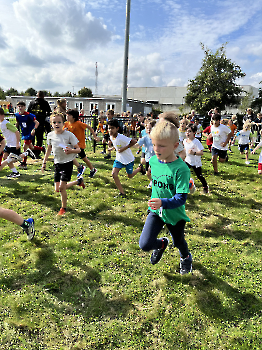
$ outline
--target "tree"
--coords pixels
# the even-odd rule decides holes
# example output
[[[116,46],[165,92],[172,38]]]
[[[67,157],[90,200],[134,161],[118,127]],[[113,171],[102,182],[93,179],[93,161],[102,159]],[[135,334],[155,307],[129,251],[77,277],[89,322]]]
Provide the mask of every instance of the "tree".
[[[61,96],[66,97],[72,97],[72,93],[70,91],[66,91],[68,92],[61,94]]]
[[[254,97],[252,92],[246,92],[244,97],[241,99],[241,103],[238,108],[244,115],[247,109],[248,108],[249,108],[252,102],[253,98]]]
[[[60,93],[58,92],[54,92],[53,96],[56,97],[60,97]]]
[[[5,100],[6,96],[6,95],[3,89],[0,87],[0,100]]]
[[[31,87],[32,88],[28,88],[25,92],[25,96],[36,96],[37,95],[37,91]]]
[[[19,96],[18,90],[15,89],[11,87],[11,88],[6,91],[6,96]]]
[[[80,89],[78,92],[79,97],[92,97],[93,95],[92,90],[88,88],[84,87],[85,88]]]
[[[251,108],[253,108],[257,113],[261,111],[262,105],[262,88],[259,88],[259,94],[257,98],[251,103]],[[262,84],[262,82],[261,80],[259,84]]]
[[[214,53],[209,49],[204,47],[204,46],[201,42],[202,49],[204,50],[205,56],[202,62],[202,66],[199,71],[195,79],[189,81],[187,94],[184,101],[193,109],[197,110],[197,113],[204,114],[216,106],[223,110],[227,104],[228,105],[238,104],[239,100],[238,96],[243,92],[240,86],[235,83],[236,79],[241,78],[245,76],[240,67],[226,57],[225,50],[226,43],[224,44]]]

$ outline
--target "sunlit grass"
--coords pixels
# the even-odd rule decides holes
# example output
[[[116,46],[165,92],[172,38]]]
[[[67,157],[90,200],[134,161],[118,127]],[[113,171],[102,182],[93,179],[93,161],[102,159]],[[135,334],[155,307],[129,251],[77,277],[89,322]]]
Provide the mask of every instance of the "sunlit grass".
[[[33,216],[36,222],[36,237],[29,243],[20,228],[9,222],[1,220],[1,256],[0,349],[217,349],[261,349],[261,276],[261,228],[260,219],[262,182],[257,173],[257,155],[251,157],[251,164],[247,167],[235,146],[227,164],[219,164],[220,176],[213,176],[209,151],[204,152],[203,170],[210,188],[210,195],[204,195],[196,178],[197,193],[188,197],[186,208],[191,221],[186,226],[186,238],[194,259],[192,275],[180,276],[178,272],[179,256],[177,249],[168,247],[159,264],[152,266],[149,261],[150,253],[141,252],[138,245],[139,237],[146,217],[147,201],[151,192],[147,189],[148,179],[140,174],[131,180],[121,171],[121,180],[129,197],[124,200],[113,198],[117,193],[111,174],[113,160],[105,161],[100,153],[88,153],[90,160],[99,169],[94,179],[90,179],[87,171],[84,177],[87,185],[85,191],[77,187],[68,191],[68,211],[65,217],[56,218],[60,205],[59,194],[54,193],[52,161],[48,165],[48,171],[43,175],[40,171],[41,162],[32,163],[17,181],[6,180],[7,169],[0,173],[2,206],[15,210],[24,217]],[[162,235],[167,235],[165,227]]]

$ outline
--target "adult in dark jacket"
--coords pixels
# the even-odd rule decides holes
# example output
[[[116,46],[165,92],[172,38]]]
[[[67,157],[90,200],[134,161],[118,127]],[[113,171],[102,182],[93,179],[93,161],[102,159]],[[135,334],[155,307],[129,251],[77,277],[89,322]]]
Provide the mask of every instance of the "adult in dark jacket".
[[[39,123],[39,125],[35,132],[35,134],[37,141],[37,146],[42,147],[43,143],[43,137],[45,130],[48,134],[51,130],[50,124],[48,116],[49,117],[51,113],[51,109],[49,104],[44,98],[44,92],[42,91],[38,91],[36,99],[30,102],[27,111],[35,115],[36,119]]]

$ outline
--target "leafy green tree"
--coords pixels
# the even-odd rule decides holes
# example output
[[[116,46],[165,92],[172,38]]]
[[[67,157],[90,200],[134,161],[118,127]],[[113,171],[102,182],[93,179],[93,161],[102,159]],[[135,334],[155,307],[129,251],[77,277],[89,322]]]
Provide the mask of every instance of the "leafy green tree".
[[[241,78],[245,76],[240,67],[226,57],[225,48],[226,44],[224,44],[214,53],[209,49],[204,47],[204,46],[201,42],[202,49],[204,50],[205,56],[202,62],[202,66],[194,79],[189,81],[187,94],[184,101],[193,109],[194,109],[201,114],[205,114],[211,109],[217,106],[222,110],[225,109],[225,106],[237,104],[239,103],[239,95],[243,92],[240,86],[236,84],[236,79]]]
[[[262,88],[259,88],[259,94],[257,98],[251,103],[251,108],[253,108],[257,113],[261,111],[262,105]],[[262,82],[261,80],[259,84],[262,84]]]
[[[0,87],[0,100],[5,100],[6,96],[6,95],[3,89]]]
[[[19,94],[18,90],[17,90],[12,87],[6,91],[6,96],[19,96]]]
[[[80,89],[78,92],[79,97],[92,97],[93,95],[92,90],[88,88],[84,87],[85,88]]]
[[[66,91],[68,92],[61,94],[61,96],[66,97],[72,97],[72,93],[70,91]]]
[[[60,97],[60,93],[58,92],[54,92],[53,96],[56,97]]]
[[[31,87],[32,88],[28,88],[25,92],[25,96],[36,96],[37,95],[37,91]]]

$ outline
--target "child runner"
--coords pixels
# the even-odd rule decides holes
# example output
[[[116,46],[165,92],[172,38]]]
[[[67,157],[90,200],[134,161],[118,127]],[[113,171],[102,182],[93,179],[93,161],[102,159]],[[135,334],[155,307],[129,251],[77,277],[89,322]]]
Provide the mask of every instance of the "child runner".
[[[60,192],[61,196],[61,208],[57,215],[63,215],[66,213],[67,205],[67,194],[66,190],[76,184],[84,189],[85,185],[82,177],[80,177],[75,181],[69,182],[71,179],[73,167],[73,160],[80,151],[78,144],[78,140],[74,134],[66,130],[63,130],[63,114],[59,114],[54,113],[50,117],[54,130],[47,134],[47,143],[48,145],[45,156],[43,160],[42,169],[42,173],[45,169],[48,158],[52,151],[54,155],[55,171],[54,177],[55,187],[55,192]]]
[[[116,151],[116,158],[114,162],[113,167],[112,176],[119,191],[118,197],[126,197],[125,193],[122,186],[118,175],[121,168],[125,168],[127,173],[128,178],[132,178],[140,171],[144,176],[145,172],[143,165],[141,163],[137,169],[133,170],[134,162],[135,159],[130,148],[136,144],[136,140],[130,138],[122,134],[118,133],[119,127],[119,122],[115,119],[111,119],[113,120],[108,121],[108,127],[111,143],[112,141],[113,146],[110,152],[114,147]]]
[[[210,125],[206,127],[203,131],[203,136],[206,137],[206,143],[211,154],[211,150],[213,142],[213,138],[211,133],[212,119],[210,122]]]
[[[228,148],[229,152],[232,152],[231,147],[232,145],[233,147],[234,141],[234,137],[237,130],[237,128],[236,124],[234,124],[232,119],[229,119],[228,122],[228,126],[231,130],[232,134],[233,134],[230,141],[229,140]]]
[[[34,219],[32,218],[24,219],[18,214],[14,211],[9,209],[5,209],[1,207],[0,208],[0,218],[2,218],[14,223],[22,227],[23,231],[27,234],[27,239],[31,241],[33,238],[35,233],[34,224]]]
[[[261,151],[259,156],[258,165],[258,174],[261,175],[262,173],[262,151]],[[254,150],[250,153],[255,154],[256,150],[260,148],[261,146],[262,148],[262,140],[254,149]],[[262,131],[261,129],[260,134],[262,137]]]
[[[151,198],[148,203],[149,207],[149,212],[140,238],[139,245],[142,250],[147,251],[153,250],[150,261],[153,265],[159,262],[169,242],[167,238],[157,238],[165,223],[172,237],[174,246],[178,247],[180,254],[180,274],[183,275],[192,271],[192,257],[189,251],[184,235],[184,231],[185,223],[190,221],[185,212],[185,204],[189,187],[190,170],[180,157],[174,153],[179,143],[179,134],[176,126],[166,120],[155,125],[151,132],[151,137],[155,154],[149,161],[152,174],[152,193]]]
[[[238,148],[242,156],[245,152],[245,160],[246,158],[245,164],[250,164],[250,161],[248,160],[249,152],[248,153],[249,147],[250,139],[253,135],[251,133],[251,124],[248,119],[244,124],[242,130],[236,133],[236,135],[233,141],[233,145],[234,144],[237,137],[239,137],[238,142]]]
[[[151,188],[152,186],[151,175],[151,171],[149,167],[149,161],[151,157],[155,154],[153,148],[152,141],[149,135],[150,135],[152,129],[156,123],[156,121],[151,121],[147,123],[146,124],[146,129],[145,127],[146,133],[146,135],[138,140],[137,145],[142,146],[144,146],[145,150],[145,158],[146,164],[145,169],[147,173],[147,176],[150,182],[148,186],[148,188]]]
[[[84,123],[79,120],[79,112],[76,110],[70,110],[66,112],[67,120],[65,123],[63,128],[66,129],[74,134],[79,141],[79,145],[81,152],[80,150],[79,156],[86,164],[89,167],[90,171],[89,177],[93,178],[97,171],[86,156],[85,151],[86,144],[85,143],[85,130],[86,128],[91,131],[91,132],[93,136],[96,141],[99,141],[99,139],[96,135],[93,129],[88,125]],[[73,161],[74,165],[76,165],[78,169],[78,177],[80,177],[84,172],[86,168],[82,164],[81,166],[75,158]]]
[[[211,148],[212,156],[212,163],[214,171],[214,175],[218,175],[219,173],[218,172],[217,159],[219,156],[219,161],[223,163],[227,160],[227,145],[232,136],[232,132],[231,131],[226,125],[220,124],[221,116],[220,114],[214,114],[212,117],[212,121],[213,125],[211,127],[211,132],[213,139],[212,150]]]
[[[45,152],[45,148],[43,147],[38,146],[34,146],[32,142],[34,139],[35,135],[35,131],[38,127],[40,123],[36,120],[35,115],[25,111],[26,107],[26,105],[24,101],[18,101],[17,106],[19,111],[20,112],[15,114],[16,118],[16,126],[17,128],[21,128],[22,140],[24,140],[24,151],[28,150],[28,154],[30,154],[31,158],[35,159],[36,158],[32,150],[40,151]],[[23,161],[19,166],[19,168],[22,169],[26,170],[27,168],[27,156],[26,158],[25,156]]]
[[[203,175],[202,174],[202,168],[201,157],[203,154],[203,150],[204,148],[200,141],[194,136],[197,132],[197,125],[195,124],[189,124],[186,131],[186,137],[187,137],[183,142],[185,148],[186,154],[185,162],[188,166],[190,168],[192,167],[197,177],[200,181],[203,187],[203,191],[204,193],[208,193],[208,186],[206,181]]]

